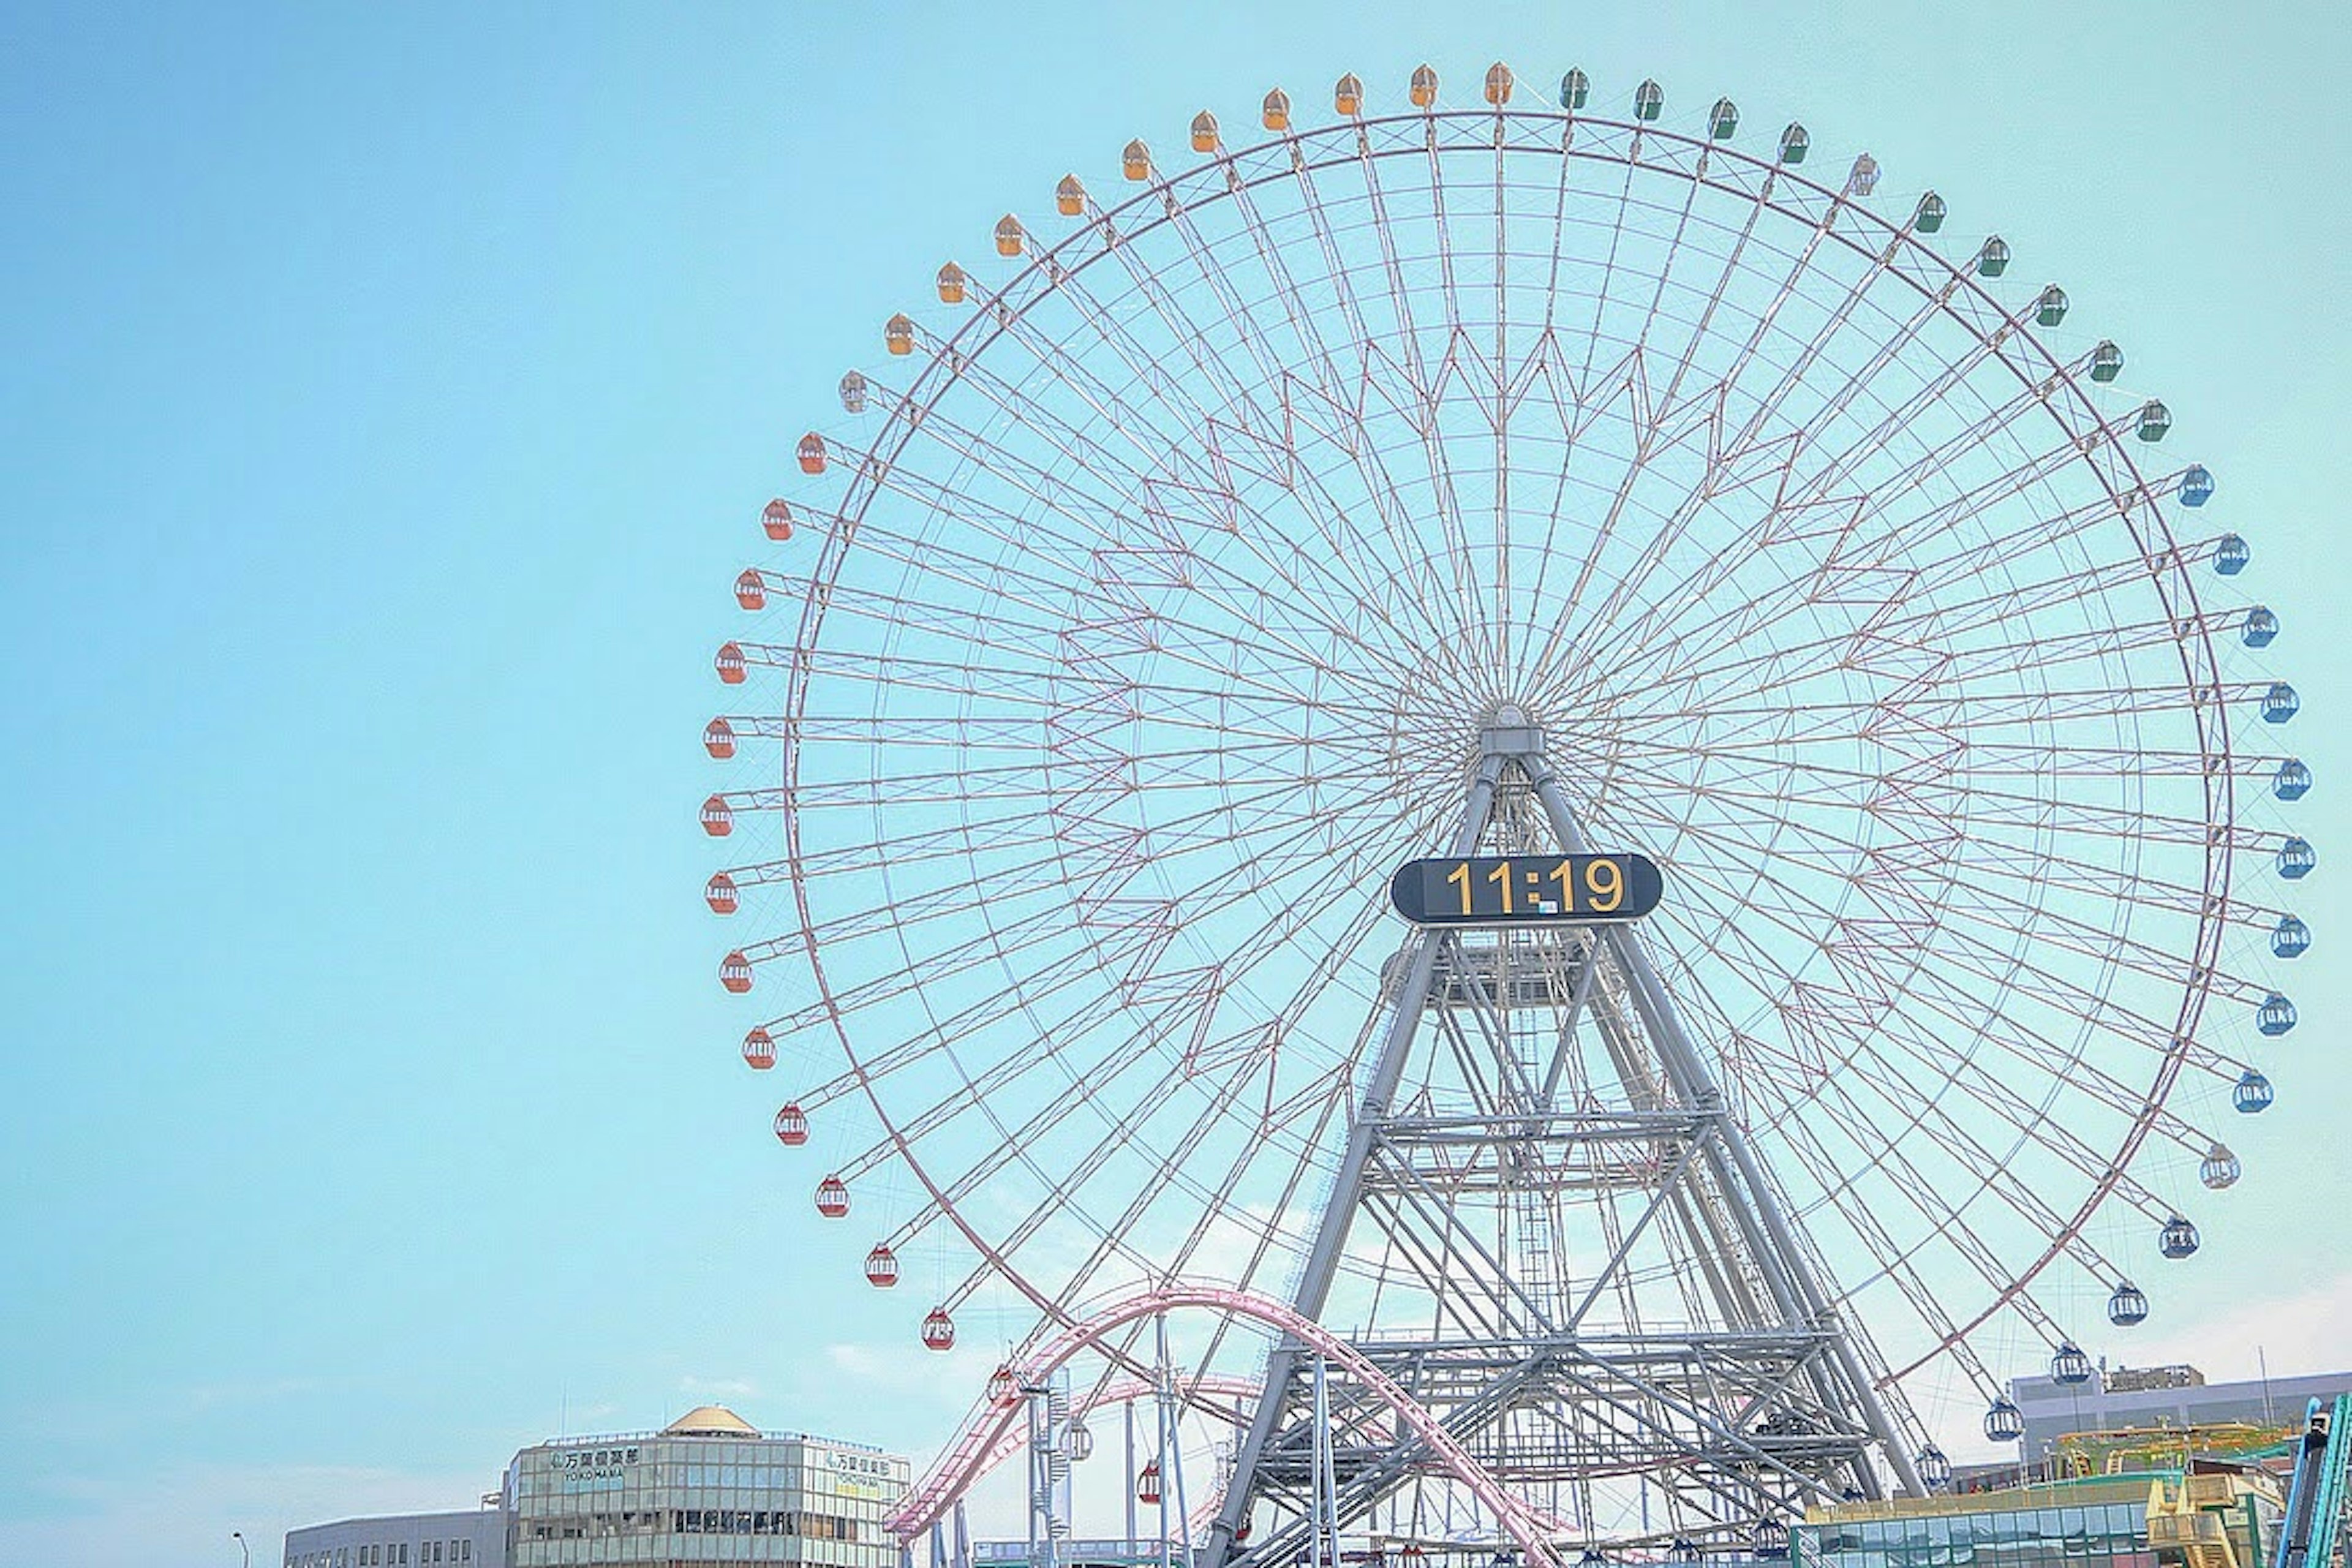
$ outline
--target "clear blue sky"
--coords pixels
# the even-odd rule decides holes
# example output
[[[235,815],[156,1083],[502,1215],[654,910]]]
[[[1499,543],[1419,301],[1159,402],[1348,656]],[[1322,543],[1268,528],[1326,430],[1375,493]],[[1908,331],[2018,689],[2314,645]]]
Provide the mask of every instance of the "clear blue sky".
[[[858,1380],[903,1374],[900,1339],[868,1344],[854,1238],[822,1232],[763,1128],[773,1097],[733,1058],[740,1020],[711,982],[720,935],[698,900],[710,648],[734,626],[728,588],[799,434],[945,256],[978,254],[998,213],[1045,209],[1060,174],[1106,178],[1130,134],[1172,142],[1203,105],[1243,123],[1272,84],[1315,103],[1343,68],[1392,98],[1423,57],[1464,92],[1495,57],[1538,82],[1580,63],[1612,100],[1654,75],[1684,114],[1728,92],[1757,126],[1802,114],[1825,154],[1872,151],[1896,191],[1933,185],[2131,353],[2131,377],[2173,407],[2176,446],[2213,468],[2286,631],[2273,652],[2305,695],[2315,948],[2276,1110],[2236,1140],[2249,1169],[2181,1287],[2172,1331],[2231,1323],[2218,1367],[2299,1352],[2325,1300],[2352,1315],[2351,1094],[2339,1066],[2352,981],[2328,944],[2350,940],[2347,700],[2352,203],[2343,192],[2352,26],[2344,5],[1482,6],[1305,0],[1198,11],[1121,5],[284,8],[14,5],[0,18],[6,353],[0,360],[0,1561],[79,1565],[234,1563],[233,1527],[273,1554],[285,1524],[395,1504],[469,1502],[515,1447],[559,1428],[649,1426],[720,1394],[758,1421],[921,1447],[961,1401]]]

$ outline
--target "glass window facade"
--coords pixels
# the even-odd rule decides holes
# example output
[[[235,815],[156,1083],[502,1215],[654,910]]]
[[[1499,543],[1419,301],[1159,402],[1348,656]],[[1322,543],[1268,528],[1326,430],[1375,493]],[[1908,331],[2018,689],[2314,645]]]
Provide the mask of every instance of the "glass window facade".
[[[1828,1520],[1798,1528],[1796,1554],[1806,1568],[2157,1568],[2157,1557],[2148,1542],[2148,1503],[2145,1500],[1875,1519]]]
[[[898,1551],[882,1529],[882,1519],[908,1489],[908,1461],[891,1455],[811,1439],[655,1436],[544,1445],[518,1454],[513,1468],[513,1568],[594,1568],[598,1565],[690,1563],[732,1568],[761,1564],[804,1564],[830,1568],[897,1568]]]

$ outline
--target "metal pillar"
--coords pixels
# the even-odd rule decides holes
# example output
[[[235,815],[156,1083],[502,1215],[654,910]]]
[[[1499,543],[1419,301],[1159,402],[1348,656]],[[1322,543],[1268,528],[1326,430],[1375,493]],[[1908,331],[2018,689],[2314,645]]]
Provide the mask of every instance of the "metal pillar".
[[[1362,1087],[1335,1179],[1293,1294],[1293,1306],[1325,1320],[1353,1230],[1363,1225],[1413,1275],[1429,1308],[1411,1336],[1387,1325],[1358,1344],[1523,1497],[1556,1497],[1566,1483],[1590,1531],[1595,1483],[1625,1477],[1645,1537],[1655,1486],[1665,1532],[1743,1543],[1753,1524],[1853,1490],[1884,1496],[1881,1465],[1907,1490],[1919,1490],[1903,1421],[1881,1396],[1852,1326],[1841,1322],[1792,1224],[1633,927],[1604,924],[1508,932],[1415,931],[1391,966],[1393,1011]],[[1270,1353],[1264,1389],[1208,1542],[1211,1566],[1328,1560],[1341,1525],[1433,1474],[1418,1447],[1393,1435],[1357,1388],[1282,1343]],[[1507,707],[1480,731],[1480,753],[1448,851],[1456,855],[1559,855],[1588,847],[1532,721]],[[1450,1054],[1449,1102],[1394,1103],[1417,1051]],[[1260,1502],[1280,1517],[1245,1549],[1234,1544],[1241,1521]],[[1565,1218],[1571,1197],[1602,1217],[1588,1236]],[[1434,1082],[1434,1054],[1415,1084]]]

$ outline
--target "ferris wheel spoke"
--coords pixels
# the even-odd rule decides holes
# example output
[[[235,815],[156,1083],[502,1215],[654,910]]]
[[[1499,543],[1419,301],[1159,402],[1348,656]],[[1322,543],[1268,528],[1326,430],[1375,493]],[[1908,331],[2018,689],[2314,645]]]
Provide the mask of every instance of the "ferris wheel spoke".
[[[2000,1286],[2003,1278],[1998,1252],[1965,1217],[1965,1204],[1928,1202],[1940,1187],[1904,1150],[1903,1139],[1888,1124],[1928,1138],[1948,1153],[1957,1172],[1981,1175],[1981,1190],[1996,1192],[2032,1221],[2057,1223],[2030,1184],[2012,1175],[2008,1163],[1986,1148],[1943,1109],[1948,1079],[1910,1079],[1879,1047],[1880,1034],[1868,1028],[1845,1031],[1852,1049],[1843,1058],[1843,1071],[1821,1075],[1815,1092],[1843,1108],[1830,1111],[1831,1121],[1853,1139],[1864,1127],[1877,1135],[1864,1166],[1855,1167],[1842,1186],[1823,1190],[1822,1200],[1846,1208],[1864,1177],[1874,1171],[1890,1170],[1899,1177],[1892,1185],[1930,1222],[1923,1242],[1938,1235],[1962,1244],[1990,1284]],[[1857,1073],[1876,1086],[1877,1104],[1858,1100],[1850,1090]],[[1979,1086],[1996,1081],[1990,1074],[1978,1073]]]
[[[1072,1205],[1072,1195],[1083,1187],[1083,1176],[1125,1147],[1131,1139],[1131,1130],[1114,1124],[1106,1138],[1089,1155],[1078,1177],[1055,1188],[1014,1234],[1013,1242],[1003,1249],[1003,1258],[1009,1261],[1018,1246],[1051,1217]],[[1202,1217],[1193,1235],[1178,1249],[1179,1258],[1189,1258],[1204,1233],[1208,1215],[1221,1211],[1213,1201],[1202,1209]],[[1161,1186],[1189,1185],[1182,1174],[1184,1161],[1163,1163]],[[1241,1158],[1244,1167],[1259,1153],[1278,1146],[1280,1140],[1251,1142]],[[1244,1057],[1233,1069],[1232,1082],[1234,1086],[1256,1073],[1256,1062]],[[1092,1268],[1076,1276],[1065,1300],[1073,1299],[1092,1279]],[[1045,1130],[1042,1123],[1022,1131],[1013,1141],[1024,1145]],[[1127,1231],[1125,1226],[1113,1226],[1101,1231],[1106,1246]],[[1311,1163],[1315,1140],[1310,1136],[1298,1157],[1301,1167]],[[966,1293],[984,1277],[985,1269],[976,1271],[965,1289]],[[1158,1194],[1158,1187],[1145,1193],[1142,1203]],[[1326,1119],[1337,1106],[1336,1100],[1326,1104]],[[1223,1107],[1212,1105],[1212,1115]],[[1003,1158],[1012,1158],[1009,1149]]]
[[[1099,1288],[1104,1268],[1119,1257],[1116,1239],[1135,1233],[1162,1199],[1184,1185],[1179,1176],[1219,1124],[1220,1103],[1211,1100],[1154,1176],[1146,1176],[1126,1211],[1104,1227],[1093,1251],[1072,1271],[1065,1300],[1075,1301]],[[1156,1277],[1180,1277],[1208,1237],[1213,1222],[1223,1213],[1236,1185],[1265,1151],[1262,1145],[1245,1143],[1229,1163],[1220,1183],[1205,1193],[1196,1193],[1190,1232],[1169,1251],[1166,1264],[1149,1260],[1146,1272]],[[1298,1115],[1314,1114],[1309,1125],[1319,1137],[1343,1106],[1329,1079],[1304,1089],[1286,1110]],[[1261,1229],[1256,1257],[1234,1275],[1244,1289],[1253,1280],[1264,1258],[1285,1234],[1278,1221]],[[1285,1194],[1293,1194],[1314,1162],[1301,1158],[1292,1166]],[[1043,1207],[1031,1218],[1041,1227],[1053,1215]],[[1236,1080],[1252,1075],[1245,1067],[1234,1075]],[[1274,1211],[1277,1216],[1288,1211],[1286,1203]]]
[[[1945,954],[1958,963],[1977,965],[1973,973],[2004,994],[2016,987],[2062,1016],[2072,1016],[2125,1040],[2138,1035],[2171,1038],[2171,1023],[2135,1012],[2094,988],[2082,986],[2045,965],[2027,961],[1994,939],[2015,933],[2016,921],[1948,901],[1940,910],[1937,927]],[[1838,911],[1803,892],[1778,872],[1758,872],[1754,885],[1789,900],[1792,911],[1840,929],[1847,922]],[[1987,883],[1971,888],[1987,904],[2012,911],[2032,922],[2050,920],[2048,911]],[[2134,968],[2159,982],[2177,981],[2177,967],[2138,966],[2110,952],[2078,945],[2069,951],[2096,958],[2106,967]],[[1723,842],[1721,834],[1688,825],[1685,830],[1699,839]],[[1691,863],[1683,861],[1677,869],[1691,875]],[[1736,856],[1743,847],[1735,839],[1728,844]]]
[[[1747,340],[1718,380],[1726,403],[1749,364],[1755,361],[1786,304],[1794,297],[1821,245],[1845,205],[1842,200],[1830,203],[1785,275],[1770,302],[1761,310]],[[1612,539],[1610,529],[1602,528],[1588,550],[1577,576],[1565,597],[1565,607],[1559,618],[1563,625],[1575,621]],[[1597,343],[1601,337],[1600,310],[1605,307],[1609,279],[1614,275],[1618,240],[1612,236],[1608,265],[1604,268],[1601,300],[1587,343]],[[1638,161],[1638,131],[1636,153],[1627,159],[1627,191]],[[1592,363],[1589,352],[1583,372],[1579,378],[1579,386],[1589,384]],[[1621,578],[1613,600],[1626,593],[1627,579]],[[1605,621],[1608,611],[1588,618]],[[1672,531],[1661,529],[1661,536]]]
[[[1213,460],[1204,467],[1191,456],[1192,439],[1167,440],[1162,456],[1182,454],[1193,475],[1191,484],[1238,508],[1244,505]],[[1342,571],[1351,570],[1352,553],[1327,533],[1324,541],[1333,547],[1326,553],[1303,552],[1294,559],[1321,566],[1327,563]],[[1195,407],[1187,419],[1187,428],[1207,433],[1210,451],[1215,453],[1216,421],[1206,409]],[[1395,520],[1382,508],[1383,521],[1389,523],[1388,537],[1400,561],[1412,559],[1413,552]],[[1156,363],[1156,359],[1122,336],[1122,354],[1131,365]],[[1111,313],[1099,308],[1087,314],[1108,339],[1118,336]],[[1288,489],[1301,479],[1312,479],[1295,462],[1284,464],[1280,479]],[[1359,600],[1376,604],[1380,599],[1370,582],[1360,579],[1353,584]],[[1063,374],[1060,357],[1040,353],[1048,370]],[[1296,428],[1292,405],[1286,395],[1283,401],[1286,427]],[[1390,487],[1377,483],[1369,488],[1376,502],[1390,495]],[[1149,468],[1131,470],[1139,481],[1150,487]],[[1280,560],[1279,554],[1261,554],[1261,560],[1270,564]],[[1323,395],[1334,398],[1334,407],[1348,407],[1328,389]],[[1129,420],[1115,421],[1115,428],[1128,429]],[[1256,515],[1261,523],[1269,521],[1262,512]]]
[[[1350,269],[1342,264],[1312,163],[1303,158],[1294,160],[1295,175],[1349,333],[1358,349],[1360,367],[1356,395],[1351,398],[1328,351],[1318,360],[1333,369],[1308,395],[1332,414],[1342,429],[1360,426],[1366,382],[1370,381],[1371,346],[1376,340],[1356,292]],[[1355,440],[1317,425],[1286,398],[1285,408],[1295,427],[1314,430],[1330,449],[1348,455],[1364,486],[1366,500],[1382,525],[1382,537],[1399,563],[1417,560],[1421,550],[1394,500],[1401,490],[1388,479],[1382,459],[1357,427]],[[1419,595],[1408,595],[1407,603],[1419,611],[1440,647],[1451,647],[1455,638],[1439,625]],[[1394,300],[1398,272],[1382,226],[1384,274]],[[1365,602],[1380,605],[1384,616],[1393,612],[1383,595],[1367,591]],[[1339,510],[1328,488],[1317,482],[1318,499],[1336,512]],[[1409,353],[1416,350],[1409,316],[1402,316]],[[1370,181],[1369,140],[1361,142],[1365,179]],[[1341,556],[1349,552],[1335,540]],[[1368,184],[1376,203],[1379,190]]]
[[[2147,1086],[2130,1087],[2095,1066],[2078,1051],[2066,1051],[2014,1021],[1997,1027],[1985,1024],[1980,993],[1942,989],[1934,974],[1915,973],[1910,978],[1921,1007],[1955,1029],[1967,1031],[1999,1049],[2036,1078],[2055,1078],[2080,1089],[2124,1120],[2144,1119],[2189,1152],[2201,1152],[2210,1140],[2176,1118],[2158,1111],[2151,1119]],[[2059,1142],[2043,1141],[2091,1184],[2112,1183],[2119,1193],[2138,1206],[2153,1211],[2155,1199],[2127,1176],[2113,1171],[2105,1161],[2059,1130]],[[1977,1097],[2008,1110],[2014,1124],[2032,1131],[2043,1121],[2016,1098],[2006,1079],[1994,1069],[1976,1066],[1970,1055],[1969,1071]],[[1888,1095],[1889,1108],[1897,1110],[1910,1100],[1908,1091]],[[1853,1058],[1843,1054],[1838,1059],[1851,1067]]]
[[[1994,621],[2006,621],[2036,605],[2078,594],[2085,584],[2080,568],[2027,585],[1999,580],[1980,592],[1954,598],[1950,590],[1972,584],[2008,557],[2048,546],[2113,520],[2113,504],[2103,498],[2050,519],[2029,508],[2022,521],[2004,531],[1896,572],[1888,559],[1865,552],[1853,558],[1845,575],[1851,587],[1871,586],[1866,574],[1880,569],[1890,574],[1875,585],[1900,591],[1874,609],[1869,625],[1881,638],[1905,636],[1926,644],[1944,623],[1990,612]],[[1700,667],[1711,674],[1729,674],[1746,666],[1843,650],[1852,645],[1859,628],[1837,630],[1758,652],[1752,640],[1757,634],[1804,611],[1826,585],[1818,574],[1790,578],[1752,597],[1736,599],[1706,619],[1676,627],[1675,648],[1687,661],[1717,649],[1731,655],[1731,660]],[[1634,615],[1635,646],[1660,636],[1675,616],[1736,578],[1736,551],[1717,557],[1688,589]],[[2137,557],[2096,570],[2122,581],[2144,575],[2145,562]],[[1891,531],[1877,537],[1882,545],[1905,538]]]
[[[1817,563],[1811,574],[1793,579],[1775,595],[1799,604],[1836,588],[1839,578],[1882,566],[1888,547],[1940,535],[1961,519],[2017,500],[2080,454],[2073,440],[2030,458],[1927,513],[1896,513],[1891,503],[1945,474],[1957,454],[1980,446],[2037,404],[2030,390],[2018,395],[1919,457],[1855,504],[1832,515],[1836,524],[1822,541],[1791,531]],[[1684,606],[1717,588],[1744,564],[1747,545],[1766,543],[1772,530],[1790,528],[1781,504],[1766,509],[1738,547],[1717,554],[1709,569],[1634,618],[1638,626],[1669,620]],[[1646,568],[1622,579],[1596,619],[1631,613],[1648,574]],[[1863,524],[1875,520],[1885,524],[1874,535],[1863,533]],[[1876,545],[1880,553],[1851,549],[1857,541]]]
[[[1302,1278],[1374,1058],[1402,1052],[1389,1114],[1640,1100],[1647,1045],[1606,988],[1551,1013],[1496,995],[1433,1005],[1391,1048],[1401,946],[1381,886],[1395,858],[1460,841],[1463,793],[1521,709],[1591,840],[1651,855],[1670,884],[1649,924],[1680,1019],[1710,1050],[1767,1176],[1786,1176],[1801,1263],[1835,1279],[1859,1369],[1907,1432],[1910,1397],[1998,1390],[2013,1337],[2055,1340],[2084,1282],[2120,1283],[2114,1216],[2169,1220],[2183,1180],[2225,1185],[2236,1158],[2197,1127],[2240,1100],[2235,1007],[2287,1015],[2258,976],[2299,944],[2285,823],[2258,816],[2256,798],[2306,788],[2251,711],[2291,709],[2238,650],[2268,639],[2223,584],[2243,547],[2189,519],[2210,477],[2136,466],[2169,416],[2093,394],[2115,356],[2054,353],[2036,327],[2064,302],[2006,303],[1868,197],[1874,164],[1819,184],[1801,173],[1801,127],[1759,156],[1733,148],[1725,105],[1698,137],[1653,125],[1654,84],[1625,121],[1508,108],[1504,75],[1487,108],[1373,114],[1279,135],[1184,163],[1098,203],[1071,176],[1055,194],[1070,226],[1001,225],[994,281],[943,268],[937,331],[892,317],[884,376],[843,379],[846,429],[803,440],[817,548],[805,572],[761,562],[736,580],[755,636],[715,661],[755,711],[710,721],[704,744],[730,771],[700,824],[745,846],[705,896],[748,929],[719,978],[779,996],[755,1068],[782,1042],[812,1081],[777,1135],[805,1142],[814,1107],[885,1240],[935,1255],[946,1308],[1009,1301],[1042,1353],[1109,1297],[1192,1269],[1272,1295]],[[1529,1303],[1585,1301],[1591,1323],[1665,1335],[1746,1310],[1720,1213],[1661,1214],[1640,1163],[1463,1147],[1416,1155],[1417,1189],[1385,1191],[1315,1289],[1367,1334],[1489,1336]],[[1255,1370],[1262,1343],[1219,1322],[1178,1357],[1198,1380]],[[1509,788],[1493,796],[1481,852],[1549,841]],[[1140,1321],[1108,1334],[1087,1382],[1147,1375]],[[1720,1394],[1742,1426],[1783,1394],[1767,1380]],[[1593,1478],[1562,1515],[1592,1523],[1622,1505]],[[1534,1453],[1518,1416],[1496,1438]]]
[[[1952,1319],[1916,1265],[1924,1248],[1899,1246],[1876,1208],[1864,1203],[1838,1206],[1839,1216],[1854,1229],[1876,1271],[1874,1277],[1840,1281],[1823,1259],[1822,1273],[1840,1287],[1841,1302],[1851,1302],[1880,1277],[1891,1279],[1927,1330],[1948,1347],[1965,1372],[1990,1400],[2001,1386],[1965,1339],[1958,1338]],[[1815,1134],[1810,1123],[1799,1119],[1790,1124],[1790,1148],[1809,1180],[1825,1192],[1843,1182],[1833,1157]],[[1885,1365],[1873,1352],[1874,1373],[1885,1383]]]
[[[1360,396],[1367,401],[1377,397],[1414,433],[1430,477],[1432,505],[1456,603],[1475,604],[1481,596],[1471,546],[1438,429],[1443,414],[1441,382],[1433,379],[1424,359],[1422,325],[1416,318],[1396,241],[1397,229],[1369,140],[1361,140],[1359,167],[1379,248],[1402,363],[1384,351],[1377,331],[1365,338],[1366,370]],[[1482,620],[1465,622],[1463,635],[1475,645],[1492,629]],[[1457,310],[1449,279],[1443,293],[1449,321]],[[1491,668],[1495,648],[1478,646],[1475,653]],[[1370,374],[1381,364],[1396,374],[1391,377]],[[1402,386],[1405,396],[1391,395],[1391,385]],[[1448,336],[1448,359],[1454,341]]]

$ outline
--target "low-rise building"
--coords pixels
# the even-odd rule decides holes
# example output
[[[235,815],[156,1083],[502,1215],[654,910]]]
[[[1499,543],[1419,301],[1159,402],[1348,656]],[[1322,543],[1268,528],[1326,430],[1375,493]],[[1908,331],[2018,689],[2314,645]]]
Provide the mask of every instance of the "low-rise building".
[[[2281,1517],[2279,1491],[2270,1479],[2256,1472],[2199,1474],[2170,1470],[2094,1476],[1980,1492],[1847,1503],[1813,1509],[1790,1534],[1791,1568],[2257,1568],[2268,1562]]]
[[[520,1450],[509,1464],[502,1485],[477,1511],[341,1521],[289,1532],[284,1568],[742,1568],[778,1563],[820,1568],[898,1568],[899,1552],[881,1522],[909,1485],[908,1460],[866,1446],[798,1434],[765,1435],[723,1406],[703,1406],[659,1431],[554,1439]]]
[[[349,1519],[289,1531],[285,1540],[284,1568],[509,1568],[509,1516],[496,1494],[475,1510]]]
[[[2352,1387],[2352,1372],[2209,1384],[2193,1366],[2168,1366],[2149,1373],[2095,1369],[2086,1382],[2071,1385],[2044,1375],[2013,1380],[2011,1397],[2023,1417],[2022,1456],[2030,1469],[2045,1466],[2062,1438],[2078,1433],[2240,1424],[2265,1427],[2300,1422],[2310,1398],[2331,1398]]]

